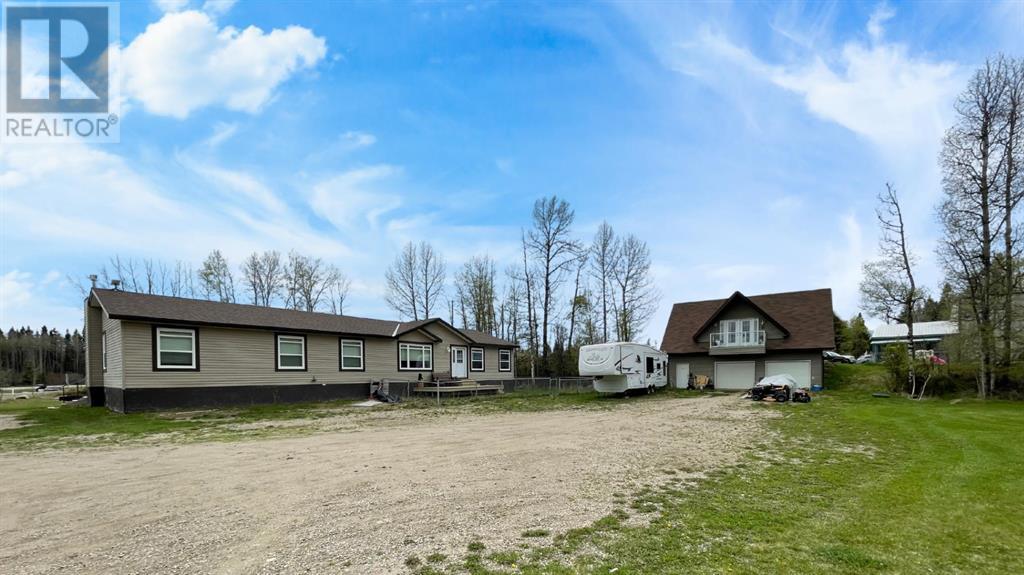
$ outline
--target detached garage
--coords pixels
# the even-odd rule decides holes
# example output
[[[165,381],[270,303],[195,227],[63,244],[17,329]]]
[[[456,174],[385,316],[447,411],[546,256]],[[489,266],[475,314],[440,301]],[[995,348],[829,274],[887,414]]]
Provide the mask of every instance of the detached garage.
[[[749,296],[736,292],[726,299],[706,300],[674,304],[662,342],[662,350],[669,354],[671,384],[678,388],[684,388],[691,384],[696,376],[706,376],[716,389],[732,391],[748,390],[764,377],[785,374],[791,375],[799,386],[810,388],[823,383],[823,365],[822,350],[834,349],[834,333],[831,291],[826,289]]]

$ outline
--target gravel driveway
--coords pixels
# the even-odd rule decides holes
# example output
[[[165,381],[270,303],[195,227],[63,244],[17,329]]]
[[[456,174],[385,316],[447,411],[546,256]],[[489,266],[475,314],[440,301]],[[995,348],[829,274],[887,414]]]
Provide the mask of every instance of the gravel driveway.
[[[0,455],[0,564],[4,573],[149,574],[180,573],[405,573],[404,558],[439,551],[456,556],[477,538],[493,550],[515,545],[524,529],[545,528],[555,532],[588,524],[612,510],[612,494],[664,479],[663,469],[706,470],[735,461],[747,439],[758,432],[759,414],[741,408],[736,397],[711,397],[696,399],[628,400],[612,409],[433,417],[428,411],[401,418],[383,412],[359,429],[327,432],[295,438],[180,445],[167,444]],[[10,485],[25,486],[12,496]]]

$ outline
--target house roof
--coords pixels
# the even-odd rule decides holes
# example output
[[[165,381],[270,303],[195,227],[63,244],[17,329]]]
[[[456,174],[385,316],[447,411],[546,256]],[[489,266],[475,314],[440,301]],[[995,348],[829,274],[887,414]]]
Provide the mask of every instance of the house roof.
[[[956,323],[951,321],[934,321],[930,322],[914,322],[913,325],[915,337],[940,337],[959,333],[958,327]],[[908,338],[908,329],[906,324],[883,324],[875,329],[871,336],[871,340],[896,340]]]
[[[439,318],[406,322],[374,319],[242,304],[230,303],[93,288],[92,294],[112,319],[264,329],[290,331],[385,337],[390,338],[425,327],[438,321],[475,344],[515,346],[516,344],[478,332],[458,329]],[[486,341],[475,339],[470,333],[477,334]]]
[[[679,303],[673,306],[662,342],[662,350],[671,353],[708,353],[707,343],[698,343],[697,339],[732,302],[745,300],[783,330],[786,335],[783,339],[769,339],[766,343],[766,350],[802,350],[835,348],[831,289],[822,289],[748,296],[736,292],[730,298]]]

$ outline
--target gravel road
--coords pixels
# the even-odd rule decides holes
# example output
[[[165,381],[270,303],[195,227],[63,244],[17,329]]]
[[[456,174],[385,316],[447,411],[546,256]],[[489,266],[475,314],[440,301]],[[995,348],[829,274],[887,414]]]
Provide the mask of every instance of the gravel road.
[[[439,551],[457,557],[470,541],[480,540],[491,550],[514,546],[525,528],[544,528],[556,532],[587,524],[612,510],[612,494],[663,480],[662,469],[706,470],[734,462],[761,422],[758,414],[741,408],[738,398],[721,396],[695,399],[627,400],[613,409],[437,416],[426,412],[396,417],[397,412],[373,414],[362,427],[291,438],[179,445],[171,444],[0,454],[0,570],[9,574],[74,573],[78,574],[381,573],[405,573],[404,558]],[[10,485],[26,486],[13,495]]]

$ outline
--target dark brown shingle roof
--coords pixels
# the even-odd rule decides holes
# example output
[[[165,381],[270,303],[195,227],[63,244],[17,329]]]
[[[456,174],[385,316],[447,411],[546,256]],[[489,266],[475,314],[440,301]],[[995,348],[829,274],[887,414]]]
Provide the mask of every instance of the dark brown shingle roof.
[[[834,332],[832,316],[832,301],[830,289],[813,290],[751,296],[747,298],[787,330],[790,335],[780,340],[767,340],[766,350],[834,349]],[[715,315],[724,310],[723,306],[730,298],[722,299],[680,303],[674,304],[663,338],[662,349],[669,353],[708,353],[708,344],[696,342],[697,335],[713,320]]]
[[[112,319],[118,319],[264,329],[290,331],[389,337],[423,327],[439,319],[402,322],[276,308],[119,291],[96,288],[92,292]],[[459,330],[476,343],[498,345],[513,344],[488,336],[489,340],[477,340],[469,330]]]

